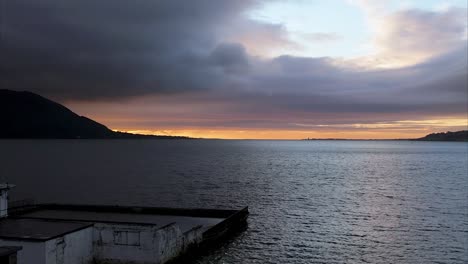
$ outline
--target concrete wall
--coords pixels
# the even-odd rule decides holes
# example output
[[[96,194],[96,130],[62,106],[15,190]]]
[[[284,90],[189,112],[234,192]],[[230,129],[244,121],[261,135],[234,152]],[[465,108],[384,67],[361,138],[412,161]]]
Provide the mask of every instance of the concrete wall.
[[[95,259],[99,261],[99,263],[159,263],[155,262],[154,241],[155,227],[150,225],[125,224],[105,223],[96,223],[94,226],[93,245]]]
[[[77,231],[66,235],[62,237],[57,238],[47,241],[45,245],[46,264],[88,264],[92,262],[93,258],[93,227],[88,227],[88,228]]]
[[[163,263],[179,255],[183,250],[183,243],[182,234],[180,230],[176,225],[172,224],[164,228],[157,230],[155,237],[155,252],[158,252],[158,259],[159,263]]]
[[[163,263],[174,258],[179,256],[191,247],[195,247],[202,239],[202,235],[201,226],[197,227],[185,232],[186,233],[181,233],[180,229],[175,225],[171,225],[161,229],[157,230],[156,235],[155,252],[160,252],[158,259],[159,263]]]
[[[195,228],[183,234],[181,232],[178,226],[173,224],[162,228],[150,225],[96,223],[94,227],[94,253],[95,259],[102,263],[129,263],[148,264],[163,263],[177,256],[185,251],[191,243],[198,242],[202,239],[202,233],[200,228]]]
[[[0,239],[0,246],[19,246],[23,247],[22,250],[18,251],[17,260],[17,264],[47,264],[45,254],[45,242],[34,242],[15,240]]]
[[[200,227],[194,228],[182,234],[178,225],[173,224],[160,228],[154,225],[123,224],[107,223],[97,223],[90,227],[44,242],[34,242],[7,240],[0,240],[0,246],[22,246],[24,250],[18,251],[18,264],[90,264],[95,259],[97,263],[128,264],[150,264],[163,263],[178,256],[191,246],[195,246],[202,238],[202,232]]]

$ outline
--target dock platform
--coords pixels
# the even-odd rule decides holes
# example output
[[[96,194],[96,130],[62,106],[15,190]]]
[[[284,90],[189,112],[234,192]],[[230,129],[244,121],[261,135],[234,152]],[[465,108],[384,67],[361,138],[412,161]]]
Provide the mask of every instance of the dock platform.
[[[151,207],[117,206],[83,205],[50,204],[20,206],[16,208],[9,208],[8,218],[0,219],[0,246],[22,246],[22,250],[18,252],[18,264],[29,263],[33,258],[35,263],[90,263],[94,262],[99,263],[164,263],[176,260],[188,254],[193,254],[206,249],[232,234],[244,229],[247,225],[248,207],[238,210],[161,208]],[[42,261],[38,261],[37,253],[43,257]]]

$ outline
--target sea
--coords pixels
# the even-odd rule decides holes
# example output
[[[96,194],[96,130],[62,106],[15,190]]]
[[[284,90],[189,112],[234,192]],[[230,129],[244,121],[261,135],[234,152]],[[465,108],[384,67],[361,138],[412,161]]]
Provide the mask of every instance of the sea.
[[[196,264],[222,263],[468,263],[468,143],[399,141],[285,141],[228,140],[0,140],[0,181],[16,184],[10,195],[12,200],[33,199],[37,202],[206,208],[239,209],[248,205],[250,212],[247,229],[209,253],[192,261]]]

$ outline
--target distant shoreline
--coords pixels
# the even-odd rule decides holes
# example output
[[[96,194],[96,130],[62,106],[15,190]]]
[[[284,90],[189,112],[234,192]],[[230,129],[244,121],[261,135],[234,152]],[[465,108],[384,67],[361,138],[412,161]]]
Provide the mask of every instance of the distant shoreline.
[[[468,130],[463,130],[461,131],[451,132],[451,131],[439,133],[435,133],[429,134],[421,138],[409,139],[341,139],[333,138],[321,139],[313,138],[301,139],[305,141],[324,140],[334,141],[335,140],[342,140],[346,141],[349,140],[372,141],[378,140],[381,141],[428,141],[451,142],[468,142]]]
[[[155,136],[156,137],[140,138],[0,138],[0,142],[3,141],[160,141],[164,140],[177,141],[182,141],[186,140],[193,141],[201,140],[206,141],[296,141],[300,142],[307,141],[369,141],[373,142],[382,141],[390,141],[423,142],[439,142],[468,143],[468,141],[459,141],[437,140],[430,140],[408,139],[233,139],[211,138],[201,138],[179,137],[162,138]]]
[[[194,138],[182,136],[136,134],[125,132],[112,130],[104,125],[84,116],[80,116],[64,106],[41,96],[30,92],[20,92],[4,89],[0,89],[0,124],[2,124],[2,129],[0,129],[0,139],[25,139],[29,140],[38,139],[46,140],[55,139],[125,139],[140,140],[144,139],[159,140],[165,139],[176,140],[184,139],[227,140],[234,140],[232,139],[202,138]],[[309,141],[319,140],[326,141],[428,141],[461,142],[468,142],[468,130],[440,133],[433,133],[421,138],[411,139],[353,139],[331,138],[314,138],[300,139],[298,140]],[[280,139],[236,139],[239,140],[282,140]]]

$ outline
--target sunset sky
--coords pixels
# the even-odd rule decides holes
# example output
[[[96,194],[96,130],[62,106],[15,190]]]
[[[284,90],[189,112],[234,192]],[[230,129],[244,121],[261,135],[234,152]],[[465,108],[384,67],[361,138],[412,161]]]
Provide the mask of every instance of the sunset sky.
[[[73,1],[51,0],[0,1],[0,62],[1,88],[31,91],[62,103],[77,113],[91,118],[115,130],[149,134],[163,134],[213,138],[288,139],[315,138],[360,138],[367,139],[420,137],[427,133],[468,129],[468,109],[467,0],[423,0],[418,1],[366,0],[263,0],[227,1],[212,0],[188,1],[126,0],[87,0]]]

